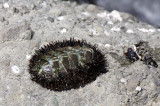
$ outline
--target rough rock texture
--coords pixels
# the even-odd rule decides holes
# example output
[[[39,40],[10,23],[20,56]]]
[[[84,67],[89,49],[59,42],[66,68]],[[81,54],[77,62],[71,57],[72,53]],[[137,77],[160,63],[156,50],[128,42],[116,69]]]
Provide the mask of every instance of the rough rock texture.
[[[109,11],[116,10],[129,13],[132,14],[132,15],[137,17],[140,21],[145,22],[146,22],[155,26],[160,27],[160,11],[159,13],[160,7],[160,0],[69,0],[72,1],[77,1],[79,3],[89,3],[94,4],[100,6]]]
[[[138,23],[137,19],[130,15],[125,13],[120,13],[117,11],[113,11],[110,13],[96,6],[84,4],[82,5],[77,5],[74,1],[73,3],[57,0],[50,0],[46,1],[40,0],[28,0],[26,1],[16,0],[13,2],[4,2],[0,8],[0,12],[3,21],[0,21],[0,76],[0,105],[5,106],[23,106],[21,105],[30,106],[83,106],[128,106],[159,106],[160,104],[160,53],[160,30],[155,28],[150,25],[143,23]],[[52,41],[67,39],[73,36],[76,39],[84,39],[93,44],[97,44],[100,49],[104,52],[109,65],[109,72],[106,73],[100,76],[93,82],[82,88],[61,92],[57,92],[48,90],[35,83],[30,80],[30,75],[27,71],[30,57],[34,54],[35,50]],[[122,65],[120,61],[128,61],[124,59],[115,58],[112,54],[124,57],[124,47],[129,47],[139,42],[141,40],[148,41],[150,46],[156,51],[155,56],[157,58],[158,68],[153,67],[149,68],[140,60],[128,65]]]

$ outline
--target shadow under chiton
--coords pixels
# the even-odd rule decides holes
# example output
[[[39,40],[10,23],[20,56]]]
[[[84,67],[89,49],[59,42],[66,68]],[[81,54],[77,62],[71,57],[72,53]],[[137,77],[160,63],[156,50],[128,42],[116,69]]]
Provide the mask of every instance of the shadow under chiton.
[[[52,90],[58,91],[69,90],[73,88],[77,88],[81,86],[82,87],[91,82],[95,80],[97,76],[101,73],[106,72],[106,61],[102,52],[94,45],[92,45],[83,40],[76,40],[71,38],[70,40],[59,41],[52,43],[49,44],[36,51],[32,58],[31,58],[29,66],[29,72],[31,75],[31,79],[36,82],[40,84],[41,86],[49,89]]]

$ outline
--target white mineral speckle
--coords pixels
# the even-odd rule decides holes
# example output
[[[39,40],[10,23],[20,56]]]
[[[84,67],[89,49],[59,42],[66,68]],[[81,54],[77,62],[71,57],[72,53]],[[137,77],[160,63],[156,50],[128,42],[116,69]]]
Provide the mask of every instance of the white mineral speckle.
[[[13,73],[18,74],[20,73],[20,69],[15,65],[11,67]]]
[[[132,47],[135,52],[137,49],[135,45],[132,46],[134,47]]]
[[[88,16],[89,16],[89,13],[87,12],[82,12],[83,15]]]
[[[100,35],[99,32],[94,29],[93,29],[88,30],[94,34],[92,35]]]
[[[3,98],[0,98],[0,102],[4,101],[3,100]]]
[[[152,33],[156,31],[155,29],[150,29],[142,28],[138,28],[139,31],[147,33],[150,32]]]
[[[155,32],[157,30],[153,29],[149,29],[149,32]]]
[[[121,78],[120,81],[120,82],[125,83],[127,83],[127,80],[125,78]]]
[[[50,65],[53,65],[53,60],[49,59],[48,61]]]
[[[109,14],[107,14],[107,19],[111,19],[121,21],[123,20],[122,17],[121,17],[119,12],[115,10],[114,10]]]
[[[31,59],[31,55],[27,54],[26,57],[27,60],[30,60]]]
[[[64,17],[62,16],[58,17],[57,19],[60,21],[64,20]]]
[[[67,31],[64,27],[61,31],[61,33],[66,33]]]
[[[118,32],[121,30],[119,27],[115,27],[111,28],[111,31]]]
[[[138,28],[139,31],[144,32],[149,32],[148,29],[142,28]]]
[[[41,5],[45,7],[47,6],[47,2],[43,1]]]
[[[127,32],[128,33],[133,34],[134,33],[132,29],[128,29]]]
[[[11,88],[8,86],[5,87],[9,90]]]
[[[97,17],[103,18],[107,16],[107,13],[105,12],[101,12],[103,13],[99,13],[98,12]]]
[[[105,29],[104,33],[107,37],[108,36],[111,34],[106,30]]]
[[[113,22],[112,21],[108,21],[107,24],[112,25],[113,25]]]
[[[103,46],[103,44],[101,43],[97,43],[98,46]]]
[[[137,91],[141,91],[141,87],[139,86],[137,86],[136,89]]]
[[[20,20],[16,21],[19,23],[23,21],[21,18]]]
[[[7,3],[5,3],[3,4],[4,8],[9,8],[9,4]]]
[[[112,46],[109,44],[105,44],[104,47],[108,48],[108,47]]]

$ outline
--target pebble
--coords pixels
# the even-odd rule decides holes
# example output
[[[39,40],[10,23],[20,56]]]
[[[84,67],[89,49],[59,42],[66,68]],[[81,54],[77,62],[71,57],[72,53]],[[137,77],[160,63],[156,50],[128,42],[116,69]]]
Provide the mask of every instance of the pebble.
[[[3,7],[2,3],[1,5],[0,3],[0,9],[4,8]]]
[[[149,32],[149,30],[144,28],[138,28],[139,31],[144,32]]]
[[[121,78],[120,81],[120,82],[124,83],[128,83],[127,82],[125,78]]]
[[[33,36],[34,32],[30,29],[30,30],[25,31],[20,34],[19,33],[19,38],[16,39],[19,40],[31,40]]]
[[[31,4],[30,9],[34,10],[36,7],[36,5],[35,4]]]
[[[103,46],[103,44],[101,43],[97,43],[98,46]]]
[[[21,18],[20,20],[16,21],[19,23],[23,21]]]
[[[44,7],[48,6],[47,5],[47,2],[44,1],[40,4]]]
[[[27,54],[26,57],[27,60],[30,60],[31,59],[31,55]]]
[[[128,79],[127,83],[127,87],[129,91],[131,91],[135,90],[139,83],[140,77],[136,75],[133,75],[132,77]]]
[[[106,30],[105,29],[104,33],[107,37],[108,36],[111,34]]]
[[[111,31],[118,32],[121,30],[119,27],[115,27],[111,28]]]
[[[58,17],[57,19],[60,21],[64,20],[64,17],[62,16]]]
[[[90,12],[91,12],[95,11],[96,7],[97,6],[91,4],[89,5],[88,6],[86,10]]]
[[[100,35],[99,32],[94,29],[93,29],[88,30],[94,34],[92,35]]]
[[[12,8],[13,13],[18,13],[20,11],[16,8]]]
[[[4,21],[4,25],[8,25],[10,23],[8,21]]]
[[[105,44],[104,47],[108,48],[108,47],[112,46],[109,44]]]
[[[3,100],[3,98],[0,98],[0,102],[4,101]]]
[[[113,22],[112,21],[108,21],[107,24],[112,25],[113,25]]]
[[[26,14],[30,12],[28,8],[26,7],[28,6],[22,6],[22,8],[20,12],[23,14]]]
[[[99,13],[98,12],[97,17],[104,18],[107,16],[107,12],[101,12],[103,13]]]
[[[154,79],[154,83],[156,86],[160,86],[160,81],[156,79]]]
[[[128,29],[127,32],[128,33],[133,34],[134,33],[132,29]]]
[[[147,33],[150,32],[152,33],[156,31],[155,29],[150,29],[142,28],[138,28],[139,31]]]
[[[83,15],[88,16],[89,16],[89,13],[87,12],[82,12]]]
[[[5,20],[3,16],[0,16],[0,22],[3,22]]]
[[[107,14],[107,19],[111,19],[121,21],[123,20],[122,17],[121,17],[119,12],[115,10],[114,10],[109,14]]]
[[[7,2],[3,4],[4,9],[5,8],[9,8],[9,4]]]
[[[51,22],[54,22],[54,18],[52,17],[48,17],[47,20]]]
[[[8,86],[6,86],[7,90],[9,90],[11,88]]]
[[[66,33],[67,31],[64,27],[61,31],[61,33]]]
[[[140,86],[137,86],[136,89],[137,91],[141,91],[142,90]]]
[[[13,73],[18,74],[20,73],[20,69],[15,65],[11,67]]]
[[[149,29],[149,32],[155,32],[157,30],[153,29]]]

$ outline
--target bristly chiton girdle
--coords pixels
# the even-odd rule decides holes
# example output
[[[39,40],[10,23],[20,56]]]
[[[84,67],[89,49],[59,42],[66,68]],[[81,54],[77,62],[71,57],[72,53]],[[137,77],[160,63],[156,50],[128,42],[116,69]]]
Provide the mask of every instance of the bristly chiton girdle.
[[[36,52],[32,57],[30,61],[29,68],[29,72],[31,75],[31,79],[42,86],[42,87],[49,88],[47,89],[58,91],[69,90],[73,88],[77,88],[81,86],[82,87],[91,82],[95,80],[97,76],[104,72],[106,72],[106,61],[103,53],[94,45],[92,45],[84,40],[76,40],[72,38],[68,40],[53,42],[43,47],[36,51]]]

